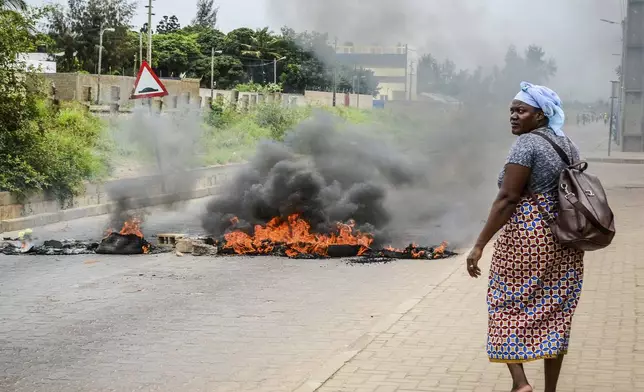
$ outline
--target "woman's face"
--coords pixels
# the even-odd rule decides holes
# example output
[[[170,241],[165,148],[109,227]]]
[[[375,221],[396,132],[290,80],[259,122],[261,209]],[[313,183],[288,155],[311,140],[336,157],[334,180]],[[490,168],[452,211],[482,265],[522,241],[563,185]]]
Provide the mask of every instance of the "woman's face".
[[[543,112],[539,109],[517,100],[513,100],[510,107],[510,122],[512,133],[518,136],[532,131],[545,125],[544,123],[545,117]]]

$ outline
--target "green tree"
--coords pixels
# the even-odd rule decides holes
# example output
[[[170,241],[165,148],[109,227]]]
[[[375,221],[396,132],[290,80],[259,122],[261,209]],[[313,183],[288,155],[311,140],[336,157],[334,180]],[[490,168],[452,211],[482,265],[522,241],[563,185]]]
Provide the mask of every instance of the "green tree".
[[[541,47],[534,45],[530,45],[525,51],[522,57],[515,46],[510,46],[506,54],[504,66],[499,72],[496,77],[496,94],[499,98],[511,96],[516,93],[521,81],[528,81],[537,84],[545,84],[556,74],[557,68],[556,63],[554,59],[547,59],[545,52]]]
[[[157,34],[164,34],[176,32],[181,29],[178,19],[175,15],[169,16],[163,16],[163,19],[158,23],[157,28]]]
[[[214,5],[214,0],[197,0],[197,12],[194,20],[193,21],[193,25],[203,28],[207,28],[214,29],[216,26],[218,15],[219,7]]]
[[[199,28],[189,27],[183,29],[187,33],[197,33],[197,41],[201,49],[202,54],[206,56],[211,56],[211,50],[213,49],[217,51],[221,50],[223,51],[226,47],[225,43],[226,35],[220,31],[216,29],[208,28]]]
[[[98,49],[100,30],[107,27],[114,28],[115,32],[105,33],[103,43],[103,70],[128,68],[132,65],[135,53],[127,39],[130,21],[135,11],[135,3],[128,0],[68,0],[67,7],[55,6],[49,8],[48,25],[48,33],[56,43],[56,50],[64,53],[57,60],[61,71],[75,71],[79,69],[92,73],[97,72]]]
[[[12,192],[19,196],[25,196],[32,191],[42,189],[49,189],[61,199],[78,191],[82,185],[82,181],[91,177],[101,165],[94,155],[91,147],[99,138],[95,130],[100,129],[81,122],[90,117],[83,112],[77,111],[78,117],[68,116],[71,112],[64,109],[56,111],[47,104],[43,80],[26,67],[19,54],[31,51],[40,39],[36,33],[34,14],[29,13],[23,14],[12,11],[0,10],[0,93],[3,97],[0,103],[0,190]]]
[[[0,9],[5,10],[26,11],[27,9],[27,5],[25,1],[23,0],[0,0]]]
[[[545,58],[545,51],[540,47],[536,45],[530,45],[525,52],[525,61],[526,73],[532,82],[538,84],[545,84],[556,74],[557,70],[556,62],[552,58],[548,59]]]
[[[269,30],[267,26],[266,28],[256,30],[250,38],[250,44],[242,44],[243,50],[241,51],[241,55],[253,57],[260,59],[270,59],[279,58],[281,55],[281,50],[283,47],[281,43],[280,37],[273,35]]]
[[[298,33],[287,27],[282,27],[281,32],[281,38],[279,45],[286,59],[278,64],[283,68],[277,68],[285,92],[291,92],[302,93],[306,90],[325,91],[330,91],[333,86],[332,69],[326,65],[325,60],[332,59],[335,55],[334,50],[328,44],[328,35],[315,32],[308,32]]]
[[[176,33],[158,34],[153,36],[153,45],[155,49],[155,65],[161,76],[178,76],[184,73],[190,74],[192,76],[199,76],[197,66],[200,60],[204,58],[197,40],[197,34],[184,34],[176,31]]]
[[[338,72],[337,89],[339,91],[347,93],[354,93],[372,95],[374,96],[378,94],[379,90],[378,83],[372,70],[347,66],[341,66]]]
[[[247,74],[242,63],[237,57],[226,55],[216,55],[214,58],[214,75],[215,87],[218,89],[232,89],[236,84],[247,82]],[[210,89],[210,72],[211,60],[209,56],[199,61],[196,67],[199,71],[199,75],[203,75],[202,80],[202,86]]]

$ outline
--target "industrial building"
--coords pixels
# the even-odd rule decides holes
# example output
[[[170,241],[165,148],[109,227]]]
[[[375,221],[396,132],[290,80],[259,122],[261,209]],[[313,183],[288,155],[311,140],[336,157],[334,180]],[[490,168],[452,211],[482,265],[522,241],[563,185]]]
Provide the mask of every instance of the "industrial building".
[[[385,100],[416,100],[416,95],[415,83],[416,79],[409,47],[407,45],[399,44],[395,46],[363,46],[351,44],[334,45],[338,63],[344,65],[372,70],[379,84],[379,96],[374,98]]]

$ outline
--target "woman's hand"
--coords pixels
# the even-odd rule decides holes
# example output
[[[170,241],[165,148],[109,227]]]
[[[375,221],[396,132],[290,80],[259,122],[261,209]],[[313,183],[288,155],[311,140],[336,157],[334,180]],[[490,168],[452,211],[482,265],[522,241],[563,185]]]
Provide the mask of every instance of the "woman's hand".
[[[467,270],[470,276],[474,278],[477,278],[481,276],[481,271],[479,267],[478,268],[478,263],[481,257],[483,252],[483,248],[475,246],[471,251],[467,258]]]

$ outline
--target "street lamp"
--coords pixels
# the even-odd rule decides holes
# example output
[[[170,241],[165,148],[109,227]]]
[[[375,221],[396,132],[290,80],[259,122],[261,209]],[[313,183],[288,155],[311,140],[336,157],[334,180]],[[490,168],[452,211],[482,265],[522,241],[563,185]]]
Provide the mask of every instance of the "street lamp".
[[[276,84],[277,84],[277,62],[282,60],[286,59],[286,56],[284,56],[278,59],[274,59],[274,74],[273,83]]]
[[[611,97],[617,95],[619,111],[619,116],[617,126],[617,134],[622,135],[624,123],[621,118],[624,112],[624,101],[625,81],[624,74],[625,70],[626,42],[625,34],[626,24],[626,19],[622,20],[622,23],[606,19],[600,19],[602,22],[613,25],[620,25],[622,29],[622,35],[621,39],[622,45],[622,49],[621,54],[611,54],[614,56],[621,56],[620,65],[621,69],[618,83],[612,82],[613,90]],[[619,86],[619,93],[617,94],[614,92],[617,85]],[[610,156],[610,138],[609,141],[609,148],[608,153]],[[612,132],[612,124],[611,126],[610,132]],[[619,135],[618,139],[618,144],[622,144],[619,142]],[[614,97],[610,99],[613,101]]]
[[[115,28],[102,28],[102,26],[99,35],[99,43],[98,66],[98,83],[97,96],[96,103],[99,105],[100,101],[101,77],[102,63],[103,36],[104,32],[108,31],[111,32],[115,32]]]
[[[220,54],[224,52],[221,50],[215,50],[213,46],[211,49],[211,102],[214,98],[214,58],[215,54]]]
[[[621,23],[606,19],[601,19],[599,20],[606,23],[618,25],[621,24]]]

